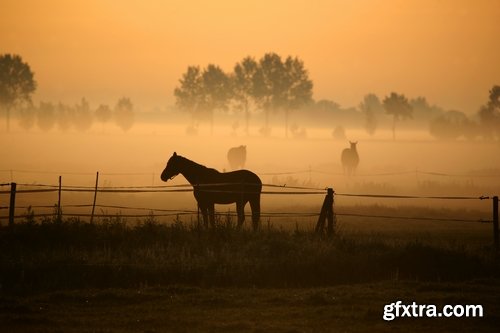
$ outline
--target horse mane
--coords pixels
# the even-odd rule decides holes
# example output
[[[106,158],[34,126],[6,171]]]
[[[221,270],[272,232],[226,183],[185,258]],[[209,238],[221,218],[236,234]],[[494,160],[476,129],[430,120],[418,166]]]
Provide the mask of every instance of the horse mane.
[[[200,164],[185,157],[180,155],[177,155],[177,157],[181,159],[189,165],[189,167],[194,167],[200,169],[201,169],[204,171],[214,171],[218,172],[216,169],[207,167],[207,166]]]

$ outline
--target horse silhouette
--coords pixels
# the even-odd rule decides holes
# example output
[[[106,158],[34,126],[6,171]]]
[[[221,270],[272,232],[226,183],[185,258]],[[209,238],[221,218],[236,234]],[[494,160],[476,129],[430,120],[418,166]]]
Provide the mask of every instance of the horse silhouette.
[[[174,152],[167,164],[161,175],[161,180],[165,182],[181,173],[193,187],[194,196],[202,213],[204,224],[208,228],[208,221],[213,227],[215,224],[215,204],[227,204],[236,203],[238,219],[238,228],[241,227],[245,219],[244,210],[246,203],[250,203],[252,214],[252,222],[254,231],[258,229],[260,217],[260,198],[262,187],[262,183],[259,177],[253,172],[246,170],[240,170],[222,173],[212,168],[206,167],[179,155]]]
[[[243,168],[245,164],[247,152],[246,151],[246,146],[242,145],[238,147],[236,147],[230,148],[227,154],[227,158],[232,170],[235,170],[239,168]]]
[[[341,158],[342,165],[344,170],[344,174],[350,175],[354,174],[359,163],[359,156],[357,150],[357,142],[353,142],[349,141],[350,143],[350,148],[347,148],[342,151]]]

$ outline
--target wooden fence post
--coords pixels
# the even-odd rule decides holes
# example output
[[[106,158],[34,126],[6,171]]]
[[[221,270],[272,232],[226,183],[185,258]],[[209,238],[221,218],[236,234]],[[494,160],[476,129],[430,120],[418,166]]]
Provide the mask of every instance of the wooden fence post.
[[[90,223],[93,223],[94,214],[96,202],[97,191],[98,189],[98,184],[99,172],[97,172],[96,176],[96,180],[95,187],[93,203],[91,216],[90,221]]]
[[[17,184],[15,182],[11,182],[10,200],[9,211],[9,226],[11,226],[14,224],[15,210],[15,201]]]
[[[57,215],[57,220],[58,222],[62,222],[62,216],[61,201],[62,183],[62,176],[59,176],[59,180],[58,195]]]
[[[324,200],[316,226],[315,231],[318,235],[324,233],[325,223],[328,218],[328,227],[327,231],[329,236],[333,235],[334,231],[334,221],[333,202],[334,202],[333,198],[334,192],[332,188],[328,188],[327,193]]]
[[[498,208],[499,200],[498,196],[494,196],[492,200],[493,202],[493,227],[494,247],[497,252],[499,249],[499,213]]]
[[[333,236],[334,232],[335,232],[336,222],[336,217],[334,211],[334,192],[332,188],[328,188],[327,192],[327,196],[329,196],[329,205],[328,209],[327,214],[328,225],[327,232],[329,236]]]

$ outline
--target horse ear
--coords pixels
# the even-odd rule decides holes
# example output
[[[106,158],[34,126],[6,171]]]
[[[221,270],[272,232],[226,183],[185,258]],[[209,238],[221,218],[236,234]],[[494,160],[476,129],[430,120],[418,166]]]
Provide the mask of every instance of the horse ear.
[[[176,151],[175,153],[174,151],[173,156],[177,156]]]

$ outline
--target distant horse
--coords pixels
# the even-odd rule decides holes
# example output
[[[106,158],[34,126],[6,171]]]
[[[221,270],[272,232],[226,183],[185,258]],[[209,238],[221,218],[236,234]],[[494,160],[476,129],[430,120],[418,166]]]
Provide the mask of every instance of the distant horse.
[[[232,170],[245,167],[244,166],[246,161],[246,157],[247,153],[246,150],[246,146],[242,145],[238,147],[236,147],[230,148],[227,154],[227,158]]]
[[[172,156],[168,161],[166,166],[161,175],[161,181],[167,181],[180,173],[184,176],[193,187],[195,197],[202,214],[205,226],[208,226],[208,221],[213,227],[215,224],[215,204],[225,204],[236,203],[238,219],[238,227],[241,227],[245,219],[244,208],[248,201],[251,205],[253,229],[257,231],[260,218],[260,198],[262,186],[262,182],[258,176],[252,172],[247,170],[240,170],[224,173],[218,172],[217,170],[203,166],[179,155],[174,152]]]
[[[342,151],[341,157],[341,161],[343,166],[344,172],[344,174],[350,175],[354,174],[359,163],[359,157],[356,146],[358,142],[353,142],[349,141],[350,143],[350,148],[347,148]]]

